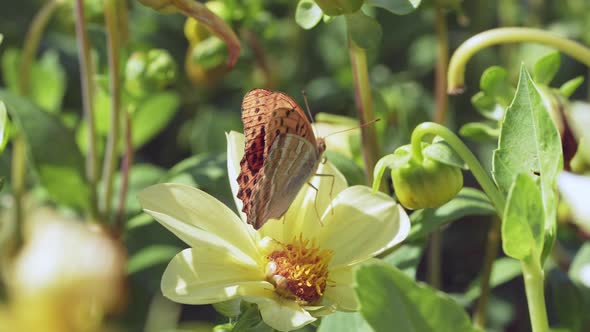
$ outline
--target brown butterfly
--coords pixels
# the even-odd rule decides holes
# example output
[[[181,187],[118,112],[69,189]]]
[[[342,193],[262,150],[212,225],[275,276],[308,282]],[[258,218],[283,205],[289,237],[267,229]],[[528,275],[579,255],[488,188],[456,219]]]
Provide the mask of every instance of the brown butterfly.
[[[262,89],[254,89],[245,95],[242,105],[242,120],[244,124],[245,144],[245,154],[240,163],[241,169],[238,179],[239,189],[237,196],[243,203],[243,211],[246,215],[248,222],[258,229],[270,218],[278,219],[286,212],[302,187],[316,171],[326,147],[324,139],[315,137],[310,123],[302,109],[292,98],[283,93]]]

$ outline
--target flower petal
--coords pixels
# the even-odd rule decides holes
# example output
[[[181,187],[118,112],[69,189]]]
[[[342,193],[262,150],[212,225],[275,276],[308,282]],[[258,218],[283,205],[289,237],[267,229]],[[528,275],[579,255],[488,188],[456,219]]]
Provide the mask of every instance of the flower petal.
[[[346,179],[334,165],[328,161],[320,163],[315,175],[312,176],[309,181],[313,187],[308,184],[304,185],[289,209],[285,214],[281,222],[271,220],[265,224],[265,226],[258,231],[264,236],[269,236],[277,240],[285,243],[302,233],[304,237],[313,237],[320,231],[322,224],[320,221],[320,217],[326,210],[335,196],[347,187]]]
[[[317,239],[320,246],[335,251],[330,266],[334,269],[341,266],[347,266],[370,258],[394,246],[407,237],[410,227],[409,218],[403,209],[390,197],[382,193],[372,193],[370,188],[365,186],[354,186],[346,189],[335,198],[332,208],[326,211],[322,220],[324,225]]]
[[[354,271],[356,266],[348,266],[329,271],[329,278],[334,283],[327,286],[325,292],[324,299],[341,311],[359,311],[360,305],[356,297],[354,289]]]
[[[243,134],[233,131],[228,132],[230,133],[226,133],[227,143],[227,158],[228,176],[233,197],[238,211],[242,220],[246,221],[246,215],[242,212],[243,202],[237,198],[237,193],[239,189],[239,185],[237,179],[240,172],[240,162],[244,155],[245,139]]]
[[[216,247],[186,248],[174,257],[167,267],[162,277],[161,286],[162,291],[165,296],[176,302],[188,304],[206,304],[219,302],[242,296],[274,296],[274,287],[264,280],[264,275],[259,266],[244,262],[229,252]]]
[[[216,199],[208,194],[195,188],[179,184],[159,184],[144,189],[139,195],[140,202],[145,211],[152,216],[182,240],[192,247],[209,246],[221,247],[246,260],[256,261],[259,257],[255,243],[256,234],[252,228],[241,220],[228,208]]]
[[[261,298],[245,298],[246,301],[258,304],[258,305],[263,321],[272,328],[279,331],[290,331],[298,329],[316,320],[316,318],[312,317],[309,313],[292,300],[285,299],[275,296],[275,299]]]

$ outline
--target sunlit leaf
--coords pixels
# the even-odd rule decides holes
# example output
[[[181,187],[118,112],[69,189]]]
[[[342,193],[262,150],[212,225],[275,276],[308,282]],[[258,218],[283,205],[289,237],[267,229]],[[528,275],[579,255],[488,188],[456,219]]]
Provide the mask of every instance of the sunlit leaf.
[[[493,66],[486,69],[480,79],[480,88],[486,95],[493,98],[503,106],[507,106],[509,104],[514,92],[513,88],[508,79],[508,73],[504,68],[497,66]]]
[[[468,123],[462,126],[459,131],[460,135],[467,138],[477,141],[485,142],[494,141],[498,139],[500,132],[499,128],[494,128],[489,125],[485,123],[479,122],[471,122],[473,123]]]
[[[575,91],[584,81],[584,76],[579,76],[567,81],[567,82],[561,85],[559,89],[562,94],[566,97],[568,97],[572,95]]]
[[[545,85],[549,85],[549,84],[557,73],[560,67],[561,59],[559,52],[552,52],[542,57],[534,64],[533,71],[533,78],[536,83]]]
[[[357,282],[355,287],[361,306],[361,313],[375,331],[390,331],[392,327],[400,331],[440,332],[455,331],[474,331],[469,317],[462,307],[452,300],[449,296],[426,285],[414,281],[401,271],[393,267],[375,263],[363,266],[358,269],[356,277]]]
[[[300,0],[297,6],[295,14],[295,20],[298,25],[302,28],[307,30],[311,29],[317,25],[323,17],[323,13],[321,9],[314,1],[310,0]]]

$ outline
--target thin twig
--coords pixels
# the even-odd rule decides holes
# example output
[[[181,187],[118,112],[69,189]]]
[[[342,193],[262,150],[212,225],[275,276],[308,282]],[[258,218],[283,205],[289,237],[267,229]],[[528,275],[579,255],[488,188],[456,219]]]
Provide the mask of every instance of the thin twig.
[[[133,163],[134,155],[132,136],[132,125],[131,112],[127,111],[125,114],[125,155],[121,167],[121,184],[119,196],[119,202],[117,214],[114,227],[116,233],[121,234],[124,228],[125,218],[125,208],[129,182],[130,170]]]

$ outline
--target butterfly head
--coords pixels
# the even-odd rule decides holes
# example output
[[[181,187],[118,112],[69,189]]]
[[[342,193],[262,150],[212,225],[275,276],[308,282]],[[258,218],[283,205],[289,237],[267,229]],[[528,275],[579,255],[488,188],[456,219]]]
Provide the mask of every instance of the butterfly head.
[[[326,143],[324,138],[317,138],[317,147],[319,155],[322,155],[323,153],[326,149]]]

